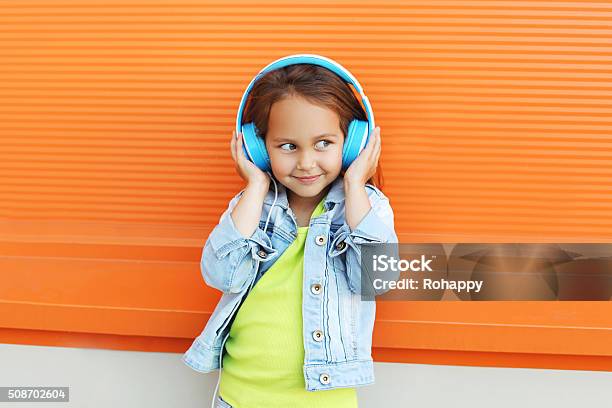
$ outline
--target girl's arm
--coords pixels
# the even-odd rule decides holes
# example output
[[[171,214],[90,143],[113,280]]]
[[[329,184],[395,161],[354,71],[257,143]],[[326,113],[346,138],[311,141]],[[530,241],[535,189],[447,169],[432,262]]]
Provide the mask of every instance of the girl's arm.
[[[379,189],[372,185],[368,184],[362,187],[356,186],[350,187],[345,185],[345,223],[341,228],[345,238],[350,238],[352,242],[360,244],[366,243],[398,243],[397,236],[394,227],[394,214],[388,198]]]
[[[373,247],[376,254],[399,258],[398,241],[394,228],[394,215],[388,199],[378,188],[365,182],[376,172],[381,149],[380,127],[376,127],[372,136],[355,161],[349,166],[344,175],[345,209],[345,222],[337,231],[331,246],[330,256],[334,257],[346,251],[346,269],[348,285],[351,291],[368,296],[372,294],[370,290],[361,291],[361,276],[373,278],[370,273],[363,273],[361,254],[361,244],[380,244]],[[400,274],[394,272],[383,278],[396,280]],[[381,294],[385,291],[377,291],[376,295]]]
[[[345,199],[345,213],[346,221],[351,231],[355,229],[359,223],[368,213],[371,208],[370,201],[364,185],[357,183],[353,183],[345,179],[344,183]]]
[[[251,236],[258,226],[262,211],[264,199],[268,190],[268,185],[254,182],[248,185],[241,199],[231,213],[232,221],[241,234],[246,237]]]
[[[239,293],[248,285],[256,272],[260,261],[270,260],[277,255],[277,250],[273,249],[270,239],[258,225],[262,211],[264,195],[257,187],[249,186],[234,197],[221,217],[219,223],[210,234],[203,249],[200,266],[203,277],[207,284],[225,293]]]
[[[337,231],[331,245],[330,256],[334,257],[346,251],[346,268],[348,284],[351,291],[355,293],[361,293],[361,278],[362,274],[361,255],[361,244],[386,244],[374,248],[382,254],[399,259],[398,240],[394,227],[394,214],[387,197],[377,188],[371,184],[362,185],[345,181],[345,222]],[[385,279],[398,279],[399,273],[395,276],[387,275]],[[378,296],[385,291],[377,291]],[[370,294],[365,290],[362,294]]]

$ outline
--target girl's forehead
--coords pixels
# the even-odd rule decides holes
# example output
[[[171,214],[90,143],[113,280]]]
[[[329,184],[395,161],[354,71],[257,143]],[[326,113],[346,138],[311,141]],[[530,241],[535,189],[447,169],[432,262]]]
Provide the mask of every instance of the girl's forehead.
[[[287,98],[273,104],[270,113],[268,121],[268,129],[274,136],[287,137],[289,132],[294,137],[298,137],[310,138],[319,136],[323,134],[337,134],[339,131],[340,119],[337,113],[333,110],[327,107],[310,103],[302,98]]]
[[[320,114],[337,115],[336,111],[327,106],[322,103],[314,103],[300,96],[288,96],[277,101],[272,104],[270,113],[272,114],[276,111],[281,112],[292,112],[299,113],[307,111],[313,114],[318,113]]]

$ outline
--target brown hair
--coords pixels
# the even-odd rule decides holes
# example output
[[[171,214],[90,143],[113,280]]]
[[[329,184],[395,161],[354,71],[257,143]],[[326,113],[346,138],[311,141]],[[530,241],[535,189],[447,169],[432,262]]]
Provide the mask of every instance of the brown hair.
[[[243,112],[242,123],[254,122],[259,135],[265,139],[268,129],[268,120],[272,105],[276,102],[293,95],[301,96],[311,103],[331,109],[338,114],[343,135],[346,139],[349,123],[355,118],[366,122],[367,118],[365,111],[350,85],[335,73],[321,66],[310,64],[295,64],[271,71],[265,74],[255,83],[250,92]],[[367,181],[382,190],[383,180],[380,159],[375,174]]]

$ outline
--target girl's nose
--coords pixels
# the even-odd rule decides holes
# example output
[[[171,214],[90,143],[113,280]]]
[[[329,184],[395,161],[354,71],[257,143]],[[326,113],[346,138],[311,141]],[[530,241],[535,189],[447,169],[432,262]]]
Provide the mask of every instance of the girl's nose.
[[[308,170],[314,167],[314,155],[310,152],[302,152],[298,159],[297,168],[300,170]]]

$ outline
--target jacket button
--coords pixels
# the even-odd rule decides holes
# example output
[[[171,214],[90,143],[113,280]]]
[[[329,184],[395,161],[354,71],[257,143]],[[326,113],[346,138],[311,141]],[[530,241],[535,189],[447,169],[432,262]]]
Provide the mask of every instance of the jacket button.
[[[330,383],[331,379],[330,375],[326,373],[322,373],[319,378],[319,381],[323,384],[325,385]]]
[[[267,253],[263,250],[262,251],[261,249],[257,251],[258,256],[262,257],[260,258],[265,258],[267,257]]]
[[[323,339],[323,332],[320,330],[316,330],[312,332],[313,339],[318,342],[321,342]]]
[[[311,292],[316,295],[320,294],[321,292],[322,287],[321,284],[317,283],[311,285]]]
[[[345,248],[346,244],[344,241],[339,242],[336,246],[336,249],[339,250],[343,250]]]
[[[316,236],[315,240],[318,245],[322,245],[325,244],[326,240],[326,237],[323,235],[319,235],[317,236]]]

